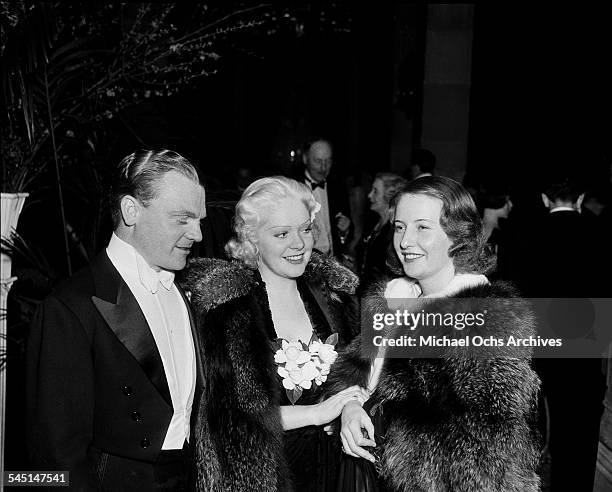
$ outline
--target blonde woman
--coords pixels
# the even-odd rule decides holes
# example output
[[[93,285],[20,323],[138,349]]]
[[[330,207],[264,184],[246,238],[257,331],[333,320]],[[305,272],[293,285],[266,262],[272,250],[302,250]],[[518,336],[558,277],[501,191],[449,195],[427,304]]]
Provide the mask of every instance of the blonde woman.
[[[205,367],[204,389],[195,432],[197,483],[199,489],[210,491],[324,491],[333,488],[339,449],[335,440],[325,432],[325,426],[338,417],[348,401],[364,401],[365,392],[357,386],[346,388],[321,402],[321,394],[329,373],[334,371],[336,350],[349,343],[357,326],[353,296],[358,279],[332,259],[313,253],[314,235],[313,222],[319,206],[306,186],[288,178],[274,177],[257,180],[246,189],[236,207],[234,223],[235,236],[226,247],[233,261],[199,260],[190,267],[187,278],[203,339],[202,357]]]

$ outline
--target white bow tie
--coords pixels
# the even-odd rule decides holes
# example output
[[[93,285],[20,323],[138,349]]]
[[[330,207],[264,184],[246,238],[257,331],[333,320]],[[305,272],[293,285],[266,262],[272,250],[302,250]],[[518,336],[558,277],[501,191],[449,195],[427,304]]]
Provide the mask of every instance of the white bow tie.
[[[139,254],[137,257],[137,264],[140,281],[153,295],[158,292],[160,284],[168,291],[171,289],[174,281],[175,274],[172,272],[164,270],[156,271],[149,266]]]

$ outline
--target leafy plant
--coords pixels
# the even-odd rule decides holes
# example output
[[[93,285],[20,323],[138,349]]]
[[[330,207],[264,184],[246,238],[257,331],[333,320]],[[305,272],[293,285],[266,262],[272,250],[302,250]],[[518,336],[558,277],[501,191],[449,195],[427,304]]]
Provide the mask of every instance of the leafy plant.
[[[28,241],[14,231],[9,238],[1,238],[1,251],[13,260],[17,260],[20,266],[19,271],[19,285],[15,285],[11,290],[10,301],[17,309],[12,310],[13,317],[10,324],[10,329],[15,334],[11,337],[4,336],[6,348],[10,343],[21,347],[20,353],[24,350],[26,329],[40,300],[48,294],[58,279],[58,274],[53,269],[43,253],[29,245]],[[6,363],[7,352],[4,348],[0,353],[0,371]],[[3,320],[7,320],[7,311],[3,309],[0,316]]]
[[[211,10],[204,4],[199,4],[188,14],[175,3],[145,3],[93,5],[87,2],[17,2],[17,6],[9,7],[2,3],[10,21],[3,29],[6,40],[2,47],[2,97],[6,106],[2,127],[2,191],[17,192],[32,188],[33,183],[48,168],[52,168],[63,227],[66,262],[71,274],[69,227],[66,217],[63,174],[71,163],[81,164],[84,151],[95,161],[97,135],[105,132],[106,122],[115,118],[133,132],[121,116],[124,110],[149,98],[171,96],[198,78],[214,73],[220,51],[217,46],[221,40],[263,24],[253,16],[267,6],[263,4],[229,11]]]

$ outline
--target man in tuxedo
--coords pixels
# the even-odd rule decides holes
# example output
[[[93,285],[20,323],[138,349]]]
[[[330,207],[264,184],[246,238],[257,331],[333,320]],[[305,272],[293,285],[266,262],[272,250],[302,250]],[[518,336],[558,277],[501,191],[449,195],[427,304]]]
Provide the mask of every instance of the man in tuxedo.
[[[332,179],[328,179],[333,165],[333,150],[330,142],[322,138],[316,138],[307,142],[304,147],[303,156],[304,169],[303,174],[296,176],[296,179],[310,186],[317,202],[321,204],[321,210],[315,217],[315,224],[318,230],[314,247],[322,253],[337,256],[343,253],[348,242],[351,227],[349,202],[345,188],[342,184]]]
[[[555,301],[554,323],[551,327],[556,335],[571,343],[575,340],[588,339],[592,336],[589,316],[581,316],[580,306],[588,305],[588,301],[572,301],[568,299],[583,299],[609,296],[609,262],[602,230],[598,224],[581,212],[584,192],[576,177],[562,175],[547,178],[541,198],[549,213],[539,222],[537,229],[524,237],[520,259],[516,264],[520,267],[519,281],[524,295],[537,298],[564,298],[564,301]],[[543,393],[548,403],[550,418],[551,490],[592,490],[597,452],[599,423],[605,386],[601,358],[582,358],[578,353],[572,358],[535,359],[535,367],[541,377]],[[560,319],[576,318],[570,323],[559,323]]]
[[[190,462],[191,423],[201,391],[202,373],[198,340],[190,309],[183,293],[174,282],[174,272],[183,269],[192,245],[201,240],[200,221],[205,215],[205,194],[193,165],[182,156],[169,150],[156,151],[144,150],[132,154],[121,160],[112,192],[114,231],[107,248],[86,267],[57,288],[41,305],[32,324],[27,350],[28,446],[32,467],[41,470],[65,470],[70,472],[70,485],[75,490],[182,490],[187,487]]]
[[[608,267],[609,261],[602,227],[597,218],[582,212],[582,202],[584,198],[584,190],[577,177],[563,175],[551,176],[543,183],[542,202],[548,212],[537,221],[537,226],[530,232],[531,236],[524,235],[521,245],[523,264],[522,271],[523,291],[534,297],[605,297],[604,291],[608,289],[609,280],[595,273],[603,273]]]

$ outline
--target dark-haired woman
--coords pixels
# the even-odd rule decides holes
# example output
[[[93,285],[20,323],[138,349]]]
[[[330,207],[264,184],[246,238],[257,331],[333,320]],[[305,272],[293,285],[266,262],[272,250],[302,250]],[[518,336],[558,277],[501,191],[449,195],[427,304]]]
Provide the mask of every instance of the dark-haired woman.
[[[327,391],[335,392],[347,385],[358,384],[369,389],[373,394],[363,407],[357,402],[350,402],[343,408],[341,438],[345,457],[339,487],[343,491],[470,491],[527,492],[540,490],[536,471],[539,455],[532,426],[540,380],[530,366],[530,352],[512,353],[492,350],[483,357],[467,352],[462,355],[452,348],[442,347],[436,353],[436,358],[389,358],[392,348],[383,353],[362,345],[364,339],[360,336],[340,358]],[[530,309],[509,284],[489,281],[485,275],[494,263],[484,243],[481,220],[471,197],[461,185],[448,178],[424,177],[407,184],[392,202],[393,246],[403,268],[404,277],[372,284],[364,301],[366,312],[391,311],[398,300],[415,298],[420,312],[459,315],[469,299],[480,299],[487,309],[485,327],[463,327],[462,332],[468,336],[527,338],[535,332],[534,319]],[[433,331],[439,334],[451,332],[459,326],[452,327]]]

